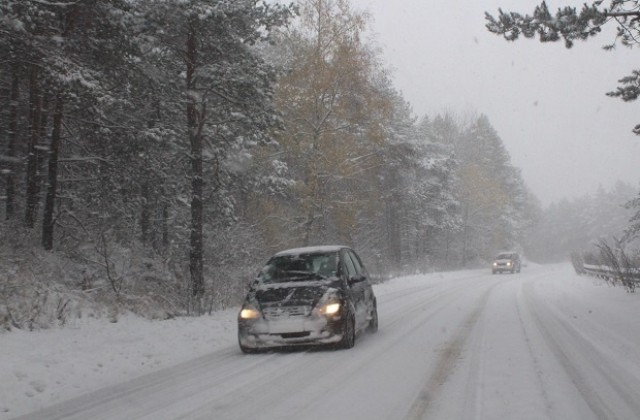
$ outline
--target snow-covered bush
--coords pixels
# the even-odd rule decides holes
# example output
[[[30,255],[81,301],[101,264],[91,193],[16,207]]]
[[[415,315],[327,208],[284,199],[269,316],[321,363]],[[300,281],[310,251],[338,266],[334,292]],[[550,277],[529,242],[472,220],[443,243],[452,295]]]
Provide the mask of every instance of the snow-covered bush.
[[[183,312],[182,293],[178,279],[166,262],[156,255],[149,256],[143,250],[110,245],[106,256],[98,251],[96,247],[87,244],[53,252],[45,251],[33,243],[32,234],[12,226],[11,243],[3,242],[0,247],[0,330],[10,330],[15,328],[32,330],[72,324],[78,319],[87,317],[108,318],[115,322],[121,313],[132,313],[149,318],[166,318]],[[1,237],[9,237],[6,224],[0,224]],[[107,264],[110,268],[108,275],[106,268]]]
[[[640,287],[640,249],[635,248],[629,249],[624,241],[614,239],[614,245],[610,245],[606,240],[602,239],[596,244],[598,252],[596,253],[591,252],[575,253],[572,254],[572,261],[575,269],[578,274],[589,274],[603,279],[608,283],[614,286],[622,286],[630,293],[634,293],[637,287]]]

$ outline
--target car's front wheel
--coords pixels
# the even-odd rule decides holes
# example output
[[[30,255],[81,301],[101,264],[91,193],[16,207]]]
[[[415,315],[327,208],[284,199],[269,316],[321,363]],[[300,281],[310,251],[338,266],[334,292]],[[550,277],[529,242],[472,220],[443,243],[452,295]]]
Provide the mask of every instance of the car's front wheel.
[[[243,354],[256,354],[261,352],[261,349],[257,348],[247,347],[243,345],[239,338],[239,346]]]
[[[369,324],[366,330],[372,333],[376,333],[378,330],[378,320],[377,305],[376,301],[374,301],[372,311],[371,311]]]
[[[246,347],[241,345],[240,348],[242,352],[242,353],[247,354],[255,354],[259,352],[255,349]]]
[[[338,347],[344,349],[349,349],[354,347],[355,343],[355,321],[353,317],[349,316],[344,322],[342,328],[342,338],[339,343]]]

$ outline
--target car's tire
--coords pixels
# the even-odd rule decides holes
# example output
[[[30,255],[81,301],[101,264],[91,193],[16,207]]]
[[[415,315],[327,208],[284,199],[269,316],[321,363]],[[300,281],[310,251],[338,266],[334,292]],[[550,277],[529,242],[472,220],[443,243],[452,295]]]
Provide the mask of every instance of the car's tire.
[[[374,299],[373,307],[370,320],[367,329],[368,332],[372,333],[376,333],[378,330],[378,318],[377,307],[377,303]]]
[[[248,348],[244,346],[240,346],[240,348],[243,354],[255,354],[259,352],[257,350],[252,348]]]
[[[353,317],[349,315],[345,320],[342,327],[342,338],[338,344],[338,347],[342,349],[350,349],[354,347],[355,343],[355,321]]]
[[[241,351],[245,354],[257,354],[261,352],[261,349],[248,347],[244,346],[239,342],[239,346]]]

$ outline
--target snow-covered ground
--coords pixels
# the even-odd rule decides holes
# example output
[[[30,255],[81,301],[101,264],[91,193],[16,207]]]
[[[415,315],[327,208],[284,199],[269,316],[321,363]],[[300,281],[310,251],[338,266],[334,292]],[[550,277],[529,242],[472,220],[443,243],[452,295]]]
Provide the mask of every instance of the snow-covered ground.
[[[17,331],[0,335],[0,420],[20,417],[38,419],[309,419],[474,419],[640,419],[640,297],[575,274],[569,265],[529,266],[519,274],[491,275],[489,270],[440,273],[400,278],[375,287],[379,307],[380,329],[377,334],[360,336],[353,350],[269,353],[243,356],[236,345],[235,309],[204,317],[151,322],[133,318],[121,318],[118,323],[84,319],[62,329],[26,333]]]

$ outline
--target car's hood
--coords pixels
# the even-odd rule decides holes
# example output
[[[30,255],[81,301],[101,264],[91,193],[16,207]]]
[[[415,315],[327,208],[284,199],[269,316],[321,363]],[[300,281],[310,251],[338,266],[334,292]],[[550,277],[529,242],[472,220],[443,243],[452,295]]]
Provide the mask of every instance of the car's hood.
[[[297,285],[294,281],[289,283],[282,283],[260,287],[255,290],[255,298],[261,306],[269,307],[270,306],[315,306],[318,302],[326,293],[330,286],[329,282],[301,282]]]

